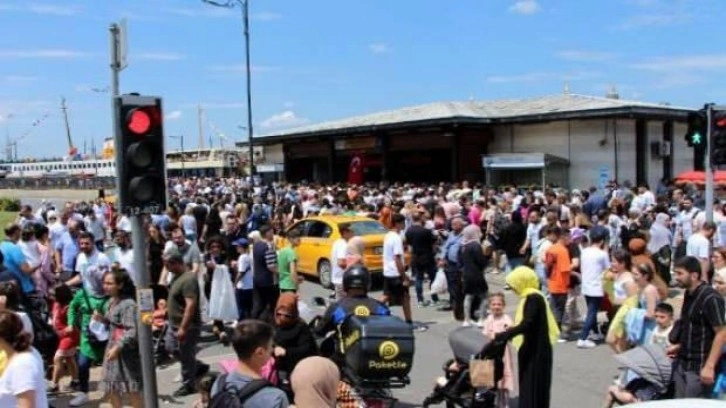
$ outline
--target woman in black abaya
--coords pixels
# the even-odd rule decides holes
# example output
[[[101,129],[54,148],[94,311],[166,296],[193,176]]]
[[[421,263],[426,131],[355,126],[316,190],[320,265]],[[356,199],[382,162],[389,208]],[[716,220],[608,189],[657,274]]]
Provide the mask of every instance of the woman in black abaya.
[[[519,389],[519,408],[549,408],[552,378],[553,358],[553,346],[559,337],[559,330],[553,315],[543,295],[539,290],[539,280],[534,271],[530,268],[522,266],[515,269],[506,277],[506,282],[521,299],[515,315],[514,326],[496,336],[495,344],[502,346],[511,340],[514,346],[518,349]]]

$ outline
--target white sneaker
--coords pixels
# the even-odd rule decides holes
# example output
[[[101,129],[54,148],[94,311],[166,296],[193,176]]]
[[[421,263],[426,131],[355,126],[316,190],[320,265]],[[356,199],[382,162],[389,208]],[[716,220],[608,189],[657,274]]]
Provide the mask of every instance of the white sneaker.
[[[593,348],[597,346],[594,342],[588,339],[584,340],[578,340],[577,343],[577,348],[588,349],[589,349]]]
[[[559,337],[557,340],[557,343],[561,344],[563,343],[567,343],[568,341],[569,340],[563,337]]]
[[[465,320],[462,325],[462,327],[468,327],[472,326],[472,325],[471,321],[467,320]]]
[[[483,319],[482,321],[481,319],[476,322],[476,326],[480,328],[483,328],[485,324]]]
[[[604,340],[605,338],[606,337],[599,333],[593,333],[587,338],[595,342],[600,342]]]
[[[89,402],[89,398],[87,394],[85,393],[79,393],[69,402],[69,406],[72,407],[79,407]]]

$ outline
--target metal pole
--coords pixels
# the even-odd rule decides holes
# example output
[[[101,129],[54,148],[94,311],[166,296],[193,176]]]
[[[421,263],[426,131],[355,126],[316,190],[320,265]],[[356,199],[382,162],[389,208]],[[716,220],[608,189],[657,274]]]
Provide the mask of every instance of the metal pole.
[[[180,141],[181,157],[182,177],[183,178],[185,178],[185,164],[184,145],[184,134],[180,135]]]
[[[713,222],[714,217],[713,214],[714,192],[714,177],[711,160],[712,142],[712,135],[711,122],[713,114],[713,105],[709,104],[707,107],[707,125],[705,163],[705,183],[706,181],[705,190],[705,206],[706,218],[708,222]]]
[[[251,82],[250,40],[249,17],[249,0],[240,0],[242,4],[242,8],[244,24],[246,59],[246,70],[247,76],[246,80],[247,86],[247,120],[248,140],[250,175],[251,177],[256,174],[254,162],[253,135],[252,105]]]
[[[137,328],[142,373],[144,408],[158,408],[158,398],[152,337],[150,325],[142,323],[140,314],[137,318],[139,320]],[[137,295],[142,291],[150,291],[150,278],[147,270],[146,255],[146,231],[144,231],[141,215],[133,215],[130,220],[134,263],[134,268],[137,274]],[[120,30],[119,25],[114,23],[110,27],[111,61],[111,91],[113,134],[116,134],[117,127],[115,109],[115,100],[119,93],[119,73],[122,68],[119,58],[120,40]],[[120,191],[120,180],[117,176],[117,191]],[[118,150],[118,140],[116,144]]]
[[[153,343],[152,339],[151,326],[140,321],[137,324],[138,330],[138,339],[142,370],[143,388],[144,407],[151,408],[158,407],[157,387],[155,367],[153,352]],[[132,245],[134,264],[134,268],[137,273],[137,293],[144,290],[149,291],[150,285],[150,277],[147,269],[146,254],[145,250],[147,243],[146,232],[143,227],[142,215],[135,215],[130,218],[132,233]]]

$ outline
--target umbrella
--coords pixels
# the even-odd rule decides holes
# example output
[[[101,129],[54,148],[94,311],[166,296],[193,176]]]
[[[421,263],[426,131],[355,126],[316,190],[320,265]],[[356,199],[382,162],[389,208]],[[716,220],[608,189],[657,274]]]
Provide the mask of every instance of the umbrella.
[[[665,392],[668,388],[671,379],[672,361],[667,356],[663,347],[652,345],[640,346],[622,353],[615,355],[615,359],[624,367],[630,369],[642,378],[657,387],[660,392]]]
[[[705,172],[692,170],[690,171],[685,171],[679,174],[675,179],[676,183],[684,183],[705,184]],[[726,184],[726,171],[716,171],[714,174],[714,182],[721,184]]]

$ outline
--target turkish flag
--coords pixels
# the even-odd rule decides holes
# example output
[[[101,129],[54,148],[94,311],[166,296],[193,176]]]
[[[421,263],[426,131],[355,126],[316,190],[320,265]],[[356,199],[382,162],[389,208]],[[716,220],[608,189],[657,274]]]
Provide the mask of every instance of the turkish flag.
[[[348,172],[348,184],[359,185],[363,183],[363,156],[360,154],[354,154],[351,159]]]

